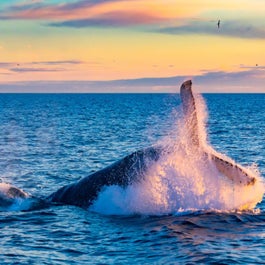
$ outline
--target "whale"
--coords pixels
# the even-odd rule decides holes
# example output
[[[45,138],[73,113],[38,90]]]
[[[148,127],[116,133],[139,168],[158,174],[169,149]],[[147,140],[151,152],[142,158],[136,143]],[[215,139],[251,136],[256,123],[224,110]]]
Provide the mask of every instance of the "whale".
[[[104,168],[85,177],[78,181],[62,187],[57,190],[43,199],[39,199],[42,205],[52,204],[61,205],[72,205],[87,209],[95,202],[101,192],[107,187],[115,185],[125,188],[134,183],[143,181],[150,167],[157,163],[166,154],[170,154],[170,152],[174,152],[174,148],[166,148],[160,145],[138,150],[128,155],[114,163]],[[197,114],[196,98],[192,92],[192,80],[187,80],[180,86],[180,96],[182,104],[182,108],[184,119],[184,126],[186,127],[190,145],[193,151],[202,154],[207,159],[211,160],[219,173],[230,181],[232,185],[245,186],[250,186],[255,184],[257,180],[255,176],[249,172],[247,168],[235,163],[230,159],[224,157],[213,149],[206,149],[200,136],[198,113]],[[19,199],[30,198],[30,196],[22,190],[10,185],[1,190],[0,186],[0,206],[10,205],[13,201]]]
[[[144,179],[149,168],[155,163],[167,152],[171,152],[170,150],[162,148],[164,146],[153,146],[151,147],[137,151],[121,159],[115,163],[86,177],[75,183],[63,187],[58,190],[49,196],[48,199],[51,202],[74,205],[87,208],[93,203],[102,189],[107,186],[118,185],[122,187],[126,187],[135,182],[139,182]],[[182,102],[185,124],[187,126],[192,148],[204,152],[204,155],[213,161],[218,171],[223,175],[230,179],[234,184],[241,185],[253,185],[256,181],[255,177],[251,176],[244,168],[240,166],[222,158],[214,153],[209,153],[203,150],[203,146],[200,142],[196,104],[195,98],[192,91],[192,81],[188,80],[181,85],[180,91],[180,95]]]

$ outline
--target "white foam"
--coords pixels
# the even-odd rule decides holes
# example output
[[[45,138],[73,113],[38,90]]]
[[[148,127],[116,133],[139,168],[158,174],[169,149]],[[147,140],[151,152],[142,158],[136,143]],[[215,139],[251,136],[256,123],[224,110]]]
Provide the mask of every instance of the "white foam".
[[[0,211],[16,211],[27,210],[31,208],[32,202],[31,198],[30,198],[29,194],[28,194],[21,190],[19,190],[23,196],[24,197],[18,196],[14,195],[16,194],[9,193],[10,188],[14,187],[13,186],[7,183],[0,183],[0,200],[6,201],[7,202],[2,204],[4,205],[0,205]]]
[[[6,183],[0,183],[0,193],[6,194],[11,186],[10,184]]]

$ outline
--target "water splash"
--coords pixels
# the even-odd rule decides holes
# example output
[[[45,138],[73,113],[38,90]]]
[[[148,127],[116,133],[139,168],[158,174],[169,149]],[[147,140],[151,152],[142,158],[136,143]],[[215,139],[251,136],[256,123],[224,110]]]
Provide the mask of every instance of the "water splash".
[[[187,128],[184,117],[178,115],[173,115],[175,123],[171,129],[168,136],[158,143],[164,147],[164,153],[158,162],[152,165],[146,175],[145,179],[126,188],[115,186],[106,187],[101,193],[96,201],[90,208],[90,210],[106,214],[135,214],[154,215],[177,214],[183,214],[183,212],[204,211],[217,211],[225,212],[245,210],[253,210],[257,203],[261,201],[265,190],[265,186],[256,166],[244,169],[249,175],[255,177],[257,181],[254,185],[249,185],[243,186],[237,185],[225,176],[220,173],[210,157],[206,155],[207,152],[217,155],[235,165],[236,163],[231,159],[222,154],[216,152],[207,141],[207,136],[205,123],[207,118],[206,106],[203,99],[200,95],[195,95],[198,124],[198,133],[200,144],[203,148],[195,148],[191,141],[190,132],[190,128]]]
[[[33,209],[36,204],[38,200],[32,197],[27,193],[7,183],[0,183],[0,211],[22,211],[29,210]]]

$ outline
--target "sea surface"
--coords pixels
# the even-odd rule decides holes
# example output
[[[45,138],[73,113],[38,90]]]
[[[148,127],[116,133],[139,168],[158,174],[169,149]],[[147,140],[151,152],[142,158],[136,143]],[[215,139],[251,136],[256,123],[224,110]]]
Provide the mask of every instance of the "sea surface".
[[[105,214],[112,202],[109,197],[110,204],[105,199],[97,210],[87,210],[72,206],[53,206],[31,211],[22,211],[19,207],[0,212],[0,264],[265,264],[265,200],[257,204],[254,210],[238,211],[195,209],[176,209],[166,213],[157,209],[145,212]],[[0,182],[10,183],[37,197],[44,198],[62,186],[78,180],[110,164],[132,152],[156,143],[169,136],[174,138],[174,125],[181,110],[179,94],[0,94]],[[213,148],[230,157],[242,165],[255,167],[261,176],[265,176],[265,94],[205,94],[203,97],[208,109],[208,118],[206,123],[207,139]],[[141,193],[148,193],[148,189],[142,189]],[[181,140],[178,133],[175,141]],[[190,193],[187,189],[181,192]],[[172,196],[167,200],[174,200]]]

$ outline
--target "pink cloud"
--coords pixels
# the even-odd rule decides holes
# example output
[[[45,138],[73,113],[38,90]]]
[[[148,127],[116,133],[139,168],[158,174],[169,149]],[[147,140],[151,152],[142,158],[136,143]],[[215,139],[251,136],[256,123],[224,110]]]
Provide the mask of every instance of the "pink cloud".
[[[116,12],[111,12],[100,15],[93,17],[88,18],[80,19],[69,20],[51,23],[49,24],[50,26],[63,27],[68,27],[79,28],[93,26],[129,26],[144,25],[156,23],[163,21],[163,19],[141,12],[133,12],[125,11],[127,12],[118,11]]]
[[[121,2],[125,0],[100,0],[96,1],[92,0],[80,0],[73,3],[57,4],[48,4],[43,1],[31,2],[26,2],[22,4],[18,4],[10,6],[1,12],[0,13],[0,19],[14,19],[37,20],[50,20],[73,19],[77,19],[77,18],[90,16],[92,12],[90,11],[94,8],[99,7],[105,4],[109,4],[117,2]]]
[[[47,20],[51,23],[47,25],[60,27],[64,26],[77,28],[81,27],[98,26],[122,26],[145,25],[160,22],[166,20],[163,18],[149,10],[139,8],[131,9],[116,5],[113,3],[120,2],[127,2],[122,0],[103,0],[95,1],[85,0],[72,3],[62,4],[45,4],[44,1],[40,1],[31,3],[27,3],[11,6],[7,9],[1,12],[0,13],[0,20]]]

